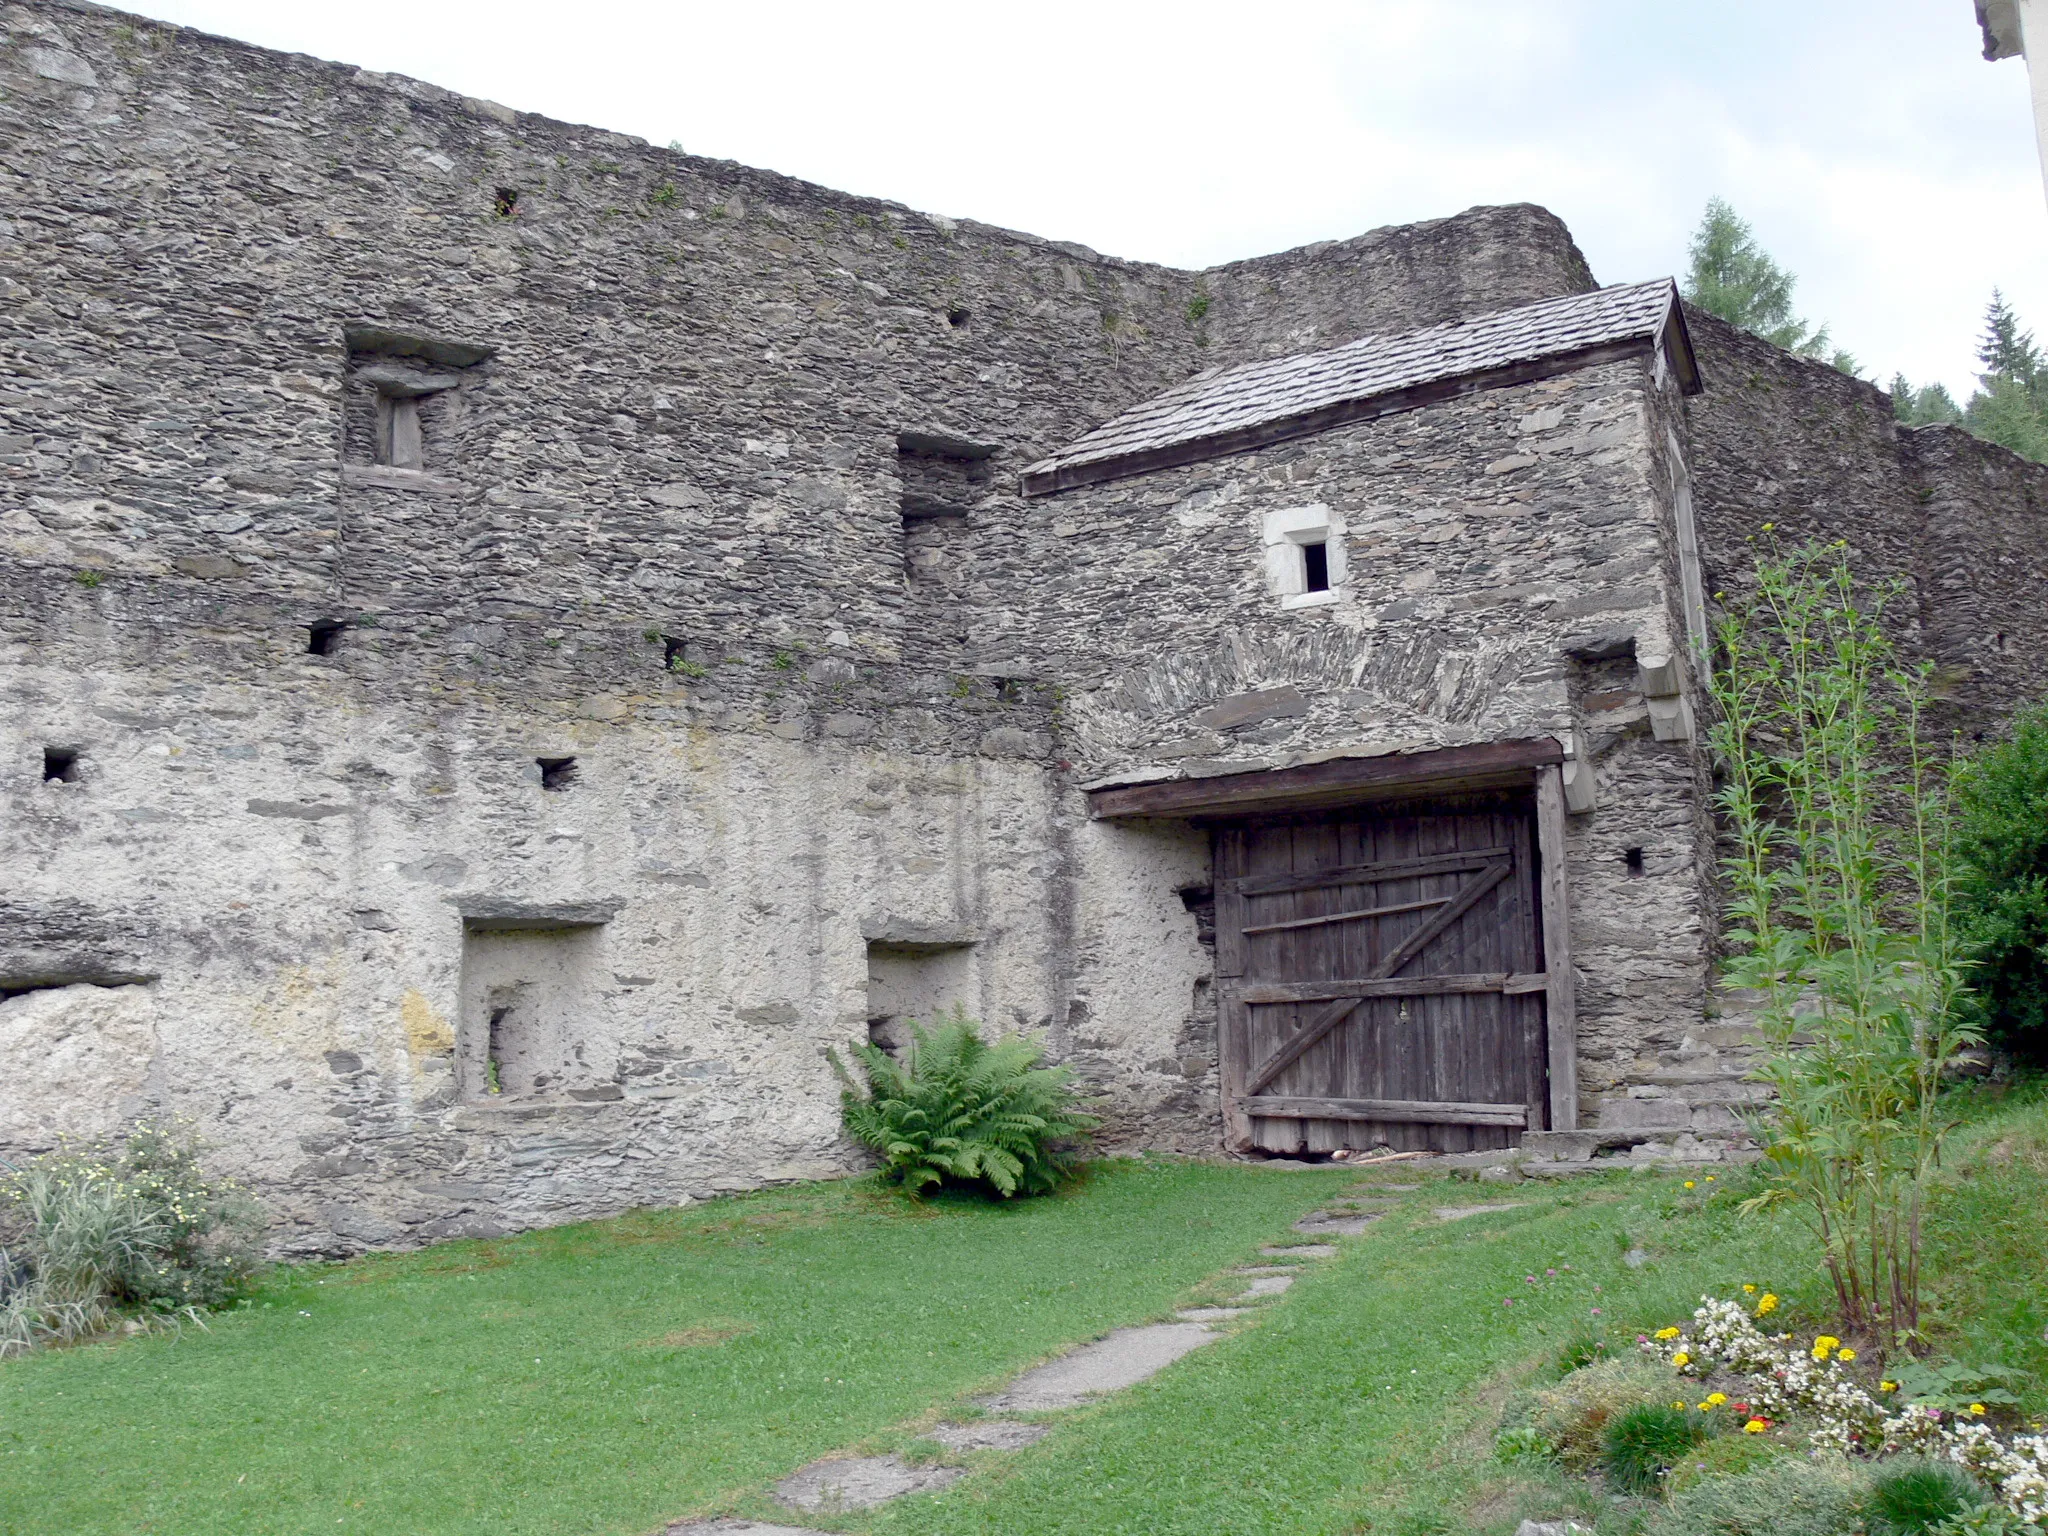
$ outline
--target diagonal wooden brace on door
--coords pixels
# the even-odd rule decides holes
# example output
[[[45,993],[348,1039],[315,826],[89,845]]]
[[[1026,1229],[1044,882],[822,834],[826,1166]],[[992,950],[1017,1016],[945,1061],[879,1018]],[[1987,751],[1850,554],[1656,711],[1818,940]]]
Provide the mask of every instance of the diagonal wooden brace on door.
[[[1467,885],[1440,911],[1374,967],[1367,979],[1387,979],[1448,929],[1509,874],[1512,865],[1505,861],[1493,864]],[[1324,1037],[1348,1019],[1365,1000],[1359,997],[1339,998],[1315,1014],[1252,1073],[1244,1090],[1245,1097],[1257,1094]]]

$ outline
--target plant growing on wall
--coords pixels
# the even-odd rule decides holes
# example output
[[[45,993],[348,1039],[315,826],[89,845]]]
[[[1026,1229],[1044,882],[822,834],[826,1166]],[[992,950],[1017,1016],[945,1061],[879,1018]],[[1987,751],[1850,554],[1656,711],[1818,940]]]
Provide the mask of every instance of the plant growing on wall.
[[[882,1154],[884,1174],[917,1195],[944,1183],[980,1187],[1004,1197],[1047,1193],[1065,1177],[1078,1157],[1078,1146],[1099,1123],[1082,1110],[1069,1068],[1043,1066],[1039,1043],[1019,1035],[983,1041],[978,1024],[957,1007],[930,1030],[912,1021],[912,1042],[900,1062],[872,1043],[854,1050],[865,1083],[856,1084],[835,1051],[830,1059],[843,1084],[842,1116],[849,1135]]]
[[[1761,1200],[1795,1197],[1813,1214],[1845,1324],[1897,1344],[1919,1328],[1922,1200],[1948,1126],[1938,1097],[1944,1065],[1978,1034],[1959,1008],[1962,966],[1951,910],[1945,765],[1931,758],[1920,736],[1929,672],[1903,663],[1883,628],[1884,611],[1900,584],[1859,593],[1840,543],[1758,559],[1756,594],[1719,626],[1724,661],[1713,677],[1720,717],[1712,736],[1724,776],[1719,797],[1735,846],[1723,865],[1731,888],[1728,978],[1758,994],[1769,1054],[1757,1073],[1774,1091],[1775,1103],[1754,1126],[1779,1182]]]

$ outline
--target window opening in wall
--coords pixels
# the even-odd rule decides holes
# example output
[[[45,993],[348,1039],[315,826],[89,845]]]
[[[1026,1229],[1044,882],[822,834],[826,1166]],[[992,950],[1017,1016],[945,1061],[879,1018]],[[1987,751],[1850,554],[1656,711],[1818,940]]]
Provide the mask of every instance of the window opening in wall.
[[[1331,590],[1327,542],[1306,542],[1301,545],[1304,568],[1304,592],[1325,592]]]
[[[504,1091],[501,1064],[505,1058],[507,1029],[507,1023],[512,1011],[509,1005],[491,1008],[488,1018],[485,1067],[485,1093],[496,1096]]]
[[[664,666],[666,670],[674,671],[679,669],[679,664],[687,660],[687,646],[684,640],[663,635]]]
[[[967,308],[955,306],[947,311],[948,324],[954,328],[966,328],[972,313]]]
[[[578,780],[578,770],[576,757],[570,757],[546,757],[535,759],[541,773],[542,788],[547,791],[566,791]]]
[[[519,189],[500,187],[494,191],[494,211],[500,217],[512,218],[517,212],[520,195]]]
[[[468,394],[482,376],[478,369],[491,355],[490,348],[373,326],[345,327],[349,358],[344,401],[345,463],[417,475],[456,457],[463,436]],[[372,483],[392,485],[391,477],[373,477]]]
[[[1625,872],[1630,878],[1642,877],[1645,872],[1645,858],[1644,849],[1640,847],[1632,847],[1625,850],[1624,855]]]
[[[326,656],[334,653],[342,635],[348,626],[345,621],[330,620],[316,622],[308,626],[307,654]]]
[[[43,782],[66,783],[75,783],[79,781],[78,750],[56,747],[45,747],[43,753]]]

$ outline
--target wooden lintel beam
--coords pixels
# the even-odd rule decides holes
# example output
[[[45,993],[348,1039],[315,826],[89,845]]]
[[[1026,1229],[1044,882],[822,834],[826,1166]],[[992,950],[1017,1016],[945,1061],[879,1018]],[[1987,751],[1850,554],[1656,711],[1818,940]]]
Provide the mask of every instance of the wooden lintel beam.
[[[1174,779],[1089,791],[1090,818],[1228,816],[1284,808],[1294,800],[1331,801],[1331,797],[1410,787],[1427,790],[1452,780],[1483,779],[1488,775],[1519,774],[1525,787],[1527,770],[1563,760],[1562,749],[1553,737],[1544,736],[1407,754],[1333,759],[1294,767],[1192,779]]]

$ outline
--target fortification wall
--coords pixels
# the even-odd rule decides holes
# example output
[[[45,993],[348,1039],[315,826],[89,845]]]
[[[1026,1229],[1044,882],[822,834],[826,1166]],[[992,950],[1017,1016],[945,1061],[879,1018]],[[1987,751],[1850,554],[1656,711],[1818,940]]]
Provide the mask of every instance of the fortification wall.
[[[1563,222],[1547,210],[1527,203],[1471,209],[1457,217],[1383,228],[1341,241],[1330,241],[1219,266],[1202,275],[1200,290],[1209,308],[1213,349],[1233,361],[1325,349],[1371,334],[1389,335],[1597,287],[1590,269]]]

